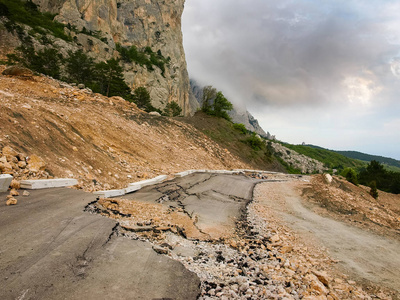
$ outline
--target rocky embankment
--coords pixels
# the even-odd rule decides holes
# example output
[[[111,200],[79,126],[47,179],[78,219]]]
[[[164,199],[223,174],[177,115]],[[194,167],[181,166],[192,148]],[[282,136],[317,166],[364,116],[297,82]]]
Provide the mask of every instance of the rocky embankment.
[[[293,150],[289,149],[278,143],[268,142],[270,144],[273,151],[276,156],[279,157],[291,167],[300,170],[302,174],[323,173],[326,169],[323,163],[314,159],[313,159],[302,154],[300,154]]]
[[[152,116],[138,109],[134,103],[130,103],[119,97],[109,98],[86,89],[81,89],[47,77],[39,76],[22,77],[7,75],[0,75],[0,149],[9,146],[19,153],[23,153],[22,157],[6,159],[3,173],[7,173],[12,169],[13,175],[21,179],[28,174],[32,178],[45,178],[49,175],[60,178],[77,178],[80,187],[87,191],[91,191],[126,187],[129,183],[163,174],[172,174],[190,169],[234,169],[250,168],[236,157],[190,125],[165,117]],[[23,168],[23,157],[39,156],[46,166],[34,174],[30,174],[28,160],[28,169]],[[5,66],[0,66],[0,72],[4,70]],[[15,167],[19,163],[19,170]]]

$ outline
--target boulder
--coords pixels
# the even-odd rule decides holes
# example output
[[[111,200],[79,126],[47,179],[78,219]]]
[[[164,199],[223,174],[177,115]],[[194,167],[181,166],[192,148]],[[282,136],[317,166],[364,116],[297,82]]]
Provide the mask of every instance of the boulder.
[[[45,170],[46,165],[43,159],[36,155],[31,155],[28,160],[28,169],[33,172],[37,172]]]
[[[1,73],[4,75],[12,76],[29,77],[33,77],[33,75],[34,75],[32,71],[24,67],[18,66],[11,66],[7,68]]]
[[[150,111],[149,115],[156,116],[161,116],[161,114],[155,111],[151,112]]]
[[[12,148],[8,146],[5,146],[2,150],[3,156],[10,157],[16,157],[18,154],[19,153]]]
[[[14,179],[11,181],[10,187],[13,189],[16,189],[17,190],[21,188],[21,185],[19,181]]]
[[[5,162],[0,162],[0,172],[6,174],[11,174],[13,169],[11,164],[7,162],[3,163]]]
[[[13,198],[9,198],[6,203],[7,206],[14,205],[16,205],[18,201],[16,200],[18,199],[16,199],[12,197]]]
[[[19,196],[19,194],[17,190],[13,188],[10,192],[10,194],[12,197]]]

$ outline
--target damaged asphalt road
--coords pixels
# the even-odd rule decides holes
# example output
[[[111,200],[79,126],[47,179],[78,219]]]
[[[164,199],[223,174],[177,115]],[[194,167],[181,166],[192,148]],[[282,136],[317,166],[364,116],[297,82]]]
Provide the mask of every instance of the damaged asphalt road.
[[[173,209],[181,208],[194,222],[199,231],[207,236],[209,240],[225,237],[235,233],[236,227],[236,222],[242,217],[247,204],[252,199],[254,186],[259,180],[254,179],[244,176],[221,175],[205,173],[197,173],[185,177],[179,178],[153,186],[145,188],[133,194],[123,196],[119,198],[156,204],[158,203]]]
[[[182,264],[154,252],[150,244],[113,235],[113,230],[117,223],[113,220],[84,212],[85,205],[96,199],[94,195],[70,189],[53,189],[49,190],[32,191],[28,198],[21,198],[16,206],[7,207],[3,201],[0,206],[0,234],[1,238],[0,251],[0,299],[158,299],[162,298],[183,299],[195,299],[199,293],[200,282],[195,274],[186,270]],[[0,196],[5,198],[7,194],[3,193]]]
[[[32,191],[30,197],[21,199],[16,206],[6,207],[3,202],[0,206],[0,233],[2,240],[0,247],[0,299],[166,299],[196,299],[200,292],[200,280],[195,274],[185,269],[181,263],[153,251],[151,243],[125,238],[114,234],[118,223],[114,220],[84,211],[86,205],[96,199],[94,195],[70,189],[53,189],[49,190]],[[196,174],[152,187],[149,187],[123,198],[159,203],[184,208],[186,213],[196,217],[198,229],[211,236],[221,228],[225,231],[234,230],[236,219],[240,217],[247,203],[252,197],[254,186],[257,181],[240,176]]]

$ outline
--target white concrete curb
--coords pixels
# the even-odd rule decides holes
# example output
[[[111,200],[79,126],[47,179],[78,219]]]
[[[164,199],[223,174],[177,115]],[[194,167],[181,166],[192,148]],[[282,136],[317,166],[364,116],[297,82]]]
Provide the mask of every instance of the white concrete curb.
[[[57,179],[52,179],[30,180],[22,180],[21,183],[21,188],[26,189],[30,189],[34,190],[39,189],[53,188],[64,187],[68,187],[73,186],[78,184],[78,182],[76,179],[64,178],[61,178]]]
[[[154,178],[141,181],[129,184],[127,188],[122,189],[118,190],[112,190],[100,191],[94,192],[94,194],[106,198],[116,197],[125,195],[141,189],[142,188],[146,186],[157,184],[162,182],[169,177],[166,175],[161,175]]]
[[[13,176],[8,174],[3,174],[1,175],[0,176],[0,192],[7,192],[13,178]]]

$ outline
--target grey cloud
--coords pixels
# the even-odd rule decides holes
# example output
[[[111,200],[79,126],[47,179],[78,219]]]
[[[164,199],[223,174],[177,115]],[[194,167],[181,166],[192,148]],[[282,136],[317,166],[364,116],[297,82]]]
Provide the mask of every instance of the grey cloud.
[[[397,99],[400,89],[400,7],[399,1],[363,0],[332,1],[300,0],[285,0],[281,1],[269,0],[187,0],[183,21],[185,47],[190,75],[201,83],[214,85],[223,91],[231,101],[245,104],[251,111],[266,112],[272,107],[294,109],[301,107],[312,110],[317,108],[334,110],[338,114],[344,114],[340,109],[357,109],[355,105],[348,107],[347,101],[360,101],[367,111],[372,110],[367,104],[375,106],[376,111],[374,117],[380,119],[393,114],[393,108],[398,109]],[[359,123],[369,124],[367,117],[363,116]]]

